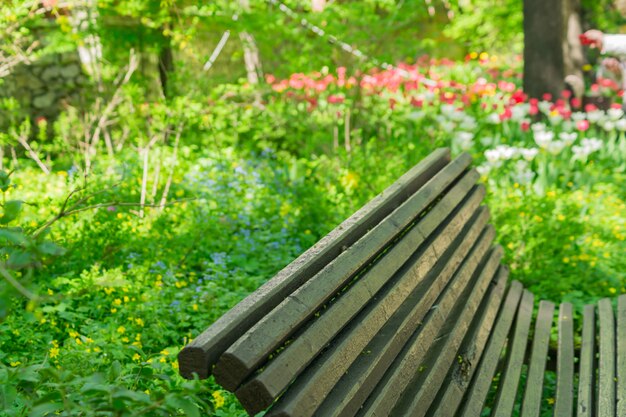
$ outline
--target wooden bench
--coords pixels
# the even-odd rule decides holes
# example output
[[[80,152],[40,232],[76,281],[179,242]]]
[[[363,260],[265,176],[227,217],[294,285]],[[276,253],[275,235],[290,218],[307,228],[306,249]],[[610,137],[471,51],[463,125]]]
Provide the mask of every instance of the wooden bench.
[[[519,409],[520,416],[539,416],[542,403],[548,404],[542,396],[548,358],[556,355],[556,393],[553,402],[554,416],[626,416],[626,294],[618,298],[616,317],[609,298],[583,308],[582,335],[575,339],[572,305],[564,302],[558,307],[558,346],[553,353],[549,347],[556,305],[542,300],[535,315],[534,296],[518,282],[507,283],[508,269],[500,263],[503,249],[492,244],[495,236],[487,208],[480,205],[485,192],[465,153],[451,162],[448,150],[437,150],[209,327],[179,353],[180,372],[185,378],[214,376],[217,383],[235,394],[250,416],[269,408],[265,416],[480,416],[487,407],[493,416],[510,416]]]

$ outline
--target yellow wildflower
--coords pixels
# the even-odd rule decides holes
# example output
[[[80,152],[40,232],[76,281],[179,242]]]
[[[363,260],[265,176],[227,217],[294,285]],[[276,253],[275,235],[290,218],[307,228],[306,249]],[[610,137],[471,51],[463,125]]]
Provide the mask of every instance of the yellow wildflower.
[[[137,353],[135,353],[132,358],[132,360],[137,361],[139,361],[141,358],[139,354]]]
[[[117,328],[117,332],[121,334],[125,333],[126,330],[124,326],[120,326]]]
[[[218,409],[224,406],[225,402],[224,395],[220,392],[222,391],[214,391],[212,394],[214,404],[216,409]]]
[[[59,354],[59,348],[55,347],[53,347],[49,349],[49,354],[50,358],[54,358],[58,356]]]

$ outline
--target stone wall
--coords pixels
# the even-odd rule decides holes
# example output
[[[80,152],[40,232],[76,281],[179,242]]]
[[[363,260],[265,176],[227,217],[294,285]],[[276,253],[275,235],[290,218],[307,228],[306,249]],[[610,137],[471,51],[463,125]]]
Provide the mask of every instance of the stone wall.
[[[81,63],[77,52],[45,55],[28,64],[22,64],[14,68],[11,74],[3,79],[0,89],[0,97],[14,97],[33,120],[42,117],[49,119],[56,118],[66,103],[75,102],[81,99],[81,92],[88,79],[82,69]]]

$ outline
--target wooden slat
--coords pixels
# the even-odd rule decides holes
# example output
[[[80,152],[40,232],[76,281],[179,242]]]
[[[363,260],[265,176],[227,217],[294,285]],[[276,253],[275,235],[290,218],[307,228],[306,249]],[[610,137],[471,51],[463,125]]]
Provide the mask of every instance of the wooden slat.
[[[346,373],[334,387],[316,412],[317,416],[333,417],[354,415],[374,388],[386,370],[446,285],[482,232],[489,218],[489,213],[485,207],[481,207],[467,225],[468,231],[460,234],[452,247],[440,256],[435,267],[431,268],[426,276],[406,299],[403,304],[363,350],[366,354],[359,355]],[[422,261],[418,259],[414,264],[421,265]]]
[[[618,301],[617,326],[617,411],[616,416],[626,416],[626,294],[619,296]]]
[[[457,158],[391,214],[362,238],[332,261],[317,274],[286,298],[227,349],[219,359],[214,370],[216,381],[226,389],[233,391],[277,349],[334,295],[393,241],[409,224],[437,198],[443,189],[454,182],[463,172],[469,162],[467,158]],[[476,170],[465,173],[448,194],[463,197],[478,179]]]
[[[467,257],[463,265],[425,318],[423,325],[418,328],[398,355],[364,405],[357,415],[371,415],[382,416],[388,414],[403,392],[411,383],[419,369],[418,364],[422,363],[425,356],[459,300],[460,296],[467,286],[479,265],[483,262],[485,252],[484,247],[485,236],[483,236]],[[486,240],[490,242],[493,236],[489,228],[490,234]]]
[[[478,275],[477,279],[470,284],[463,295],[459,299],[455,307],[455,311],[451,314],[425,359],[420,366],[425,368],[423,372],[418,372],[417,377],[408,387],[396,408],[400,413],[393,411],[390,415],[408,415],[414,417],[425,417],[429,407],[436,396],[447,373],[454,361],[458,359],[457,353],[463,339],[490,284],[496,275],[502,254],[502,248],[498,246],[493,250],[487,263],[480,266],[475,275]],[[504,287],[504,281],[499,284]]]
[[[184,378],[193,378],[194,372],[201,378],[207,378],[211,372],[211,368],[223,352],[262,317],[274,308],[288,295],[316,274],[347,247],[351,246],[409,197],[435,176],[450,160],[449,149],[438,149],[422,161],[384,191],[313,246],[256,291],[247,297],[216,321],[181,351],[178,358],[180,373]],[[468,164],[471,158],[465,157],[461,161]]]
[[[333,343],[330,348],[315,360],[271,409],[267,416],[291,416],[304,417],[312,415],[350,366],[363,351],[377,333],[392,316],[385,309],[385,305],[377,302],[369,305]],[[485,252],[494,236],[493,230],[490,235],[481,237],[479,247]],[[420,269],[419,262],[413,264]],[[403,294],[404,299],[409,294]]]
[[[509,351],[508,355],[506,368],[500,382],[497,398],[493,409],[492,416],[497,417],[510,417],[514,408],[524,358],[527,345],[529,330],[532,317],[533,307],[533,294],[526,290],[524,291],[517,316],[515,331],[513,337],[508,347]]]
[[[603,299],[598,302],[599,328],[599,342],[598,383],[598,417],[615,417],[616,406],[615,373],[615,330],[614,315],[612,305],[610,299]]]
[[[518,306],[523,292],[523,288],[520,282],[515,281],[511,284],[504,303],[497,317],[497,321],[493,331],[491,334],[485,351],[481,358],[480,363],[462,403],[464,408],[457,414],[462,417],[473,417],[480,416],[486,398],[488,393],[506,340],[511,328],[513,321],[518,310]]]
[[[301,334],[295,339],[257,375],[235,392],[246,409],[252,414],[267,408],[273,401],[337,334],[370,300],[409,258],[432,231],[446,216],[449,211],[448,207],[458,203],[458,196],[450,192],[436,206],[367,272],[356,281],[350,288]],[[423,248],[417,261],[413,260],[413,266],[404,272],[397,282],[393,290],[384,298],[378,296],[378,301],[382,323],[386,321],[427,274],[438,260],[440,254],[444,253],[476,211],[484,195],[484,187],[477,187],[455,212],[454,216],[441,232]],[[359,328],[363,338],[375,330],[374,324],[366,330],[360,321]],[[481,220],[484,226],[488,217],[482,216]],[[353,340],[352,349],[358,343]],[[436,217],[440,218],[436,221],[432,221]]]
[[[579,375],[578,396],[577,417],[592,417],[594,414],[594,403],[593,399],[595,388],[595,326],[595,305],[585,305],[583,313],[583,323],[581,347],[579,366]]]
[[[569,303],[562,303],[559,310],[558,333],[557,372],[556,391],[554,408],[555,416],[560,417],[565,417],[572,416],[573,412],[574,386],[574,349],[573,326],[573,318],[572,305]]]
[[[481,308],[474,321],[458,353],[458,360],[449,371],[440,391],[427,413],[428,416],[437,417],[446,417],[453,416],[458,408],[473,376],[478,367],[488,339],[494,326],[498,311],[502,303],[509,271],[506,266],[500,265],[495,285],[488,296],[483,300]]]
[[[544,377],[546,365],[555,306],[553,303],[546,301],[541,301],[539,305],[539,311],[536,319],[535,332],[533,338],[533,345],[522,406],[521,417],[539,417],[541,408],[541,403]]]

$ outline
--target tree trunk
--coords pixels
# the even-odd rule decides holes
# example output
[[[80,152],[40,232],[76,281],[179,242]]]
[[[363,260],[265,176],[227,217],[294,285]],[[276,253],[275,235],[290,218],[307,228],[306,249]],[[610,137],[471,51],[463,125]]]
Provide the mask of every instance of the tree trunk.
[[[164,36],[160,51],[159,52],[158,64],[159,76],[161,86],[164,97],[168,98],[168,78],[170,74],[174,71],[173,54],[171,43],[171,39]]]
[[[263,75],[261,64],[260,55],[253,36],[247,32],[243,31],[239,35],[243,45],[244,53],[244,60],[248,81],[251,84],[258,84],[260,79]],[[240,5],[244,11],[248,11],[250,9],[249,0],[239,0]]]
[[[582,33],[581,4],[580,0],[563,0],[564,4],[563,11],[565,26],[564,24],[563,44],[565,72],[566,77],[576,96],[580,97],[584,92],[584,85],[582,68],[585,59],[582,45],[579,38]]]
[[[524,0],[523,10],[525,43],[524,48],[524,90],[531,97],[540,98],[543,94],[548,93],[555,97],[559,95],[564,87],[565,69],[563,41],[566,26],[564,21],[563,2],[569,0]]]

